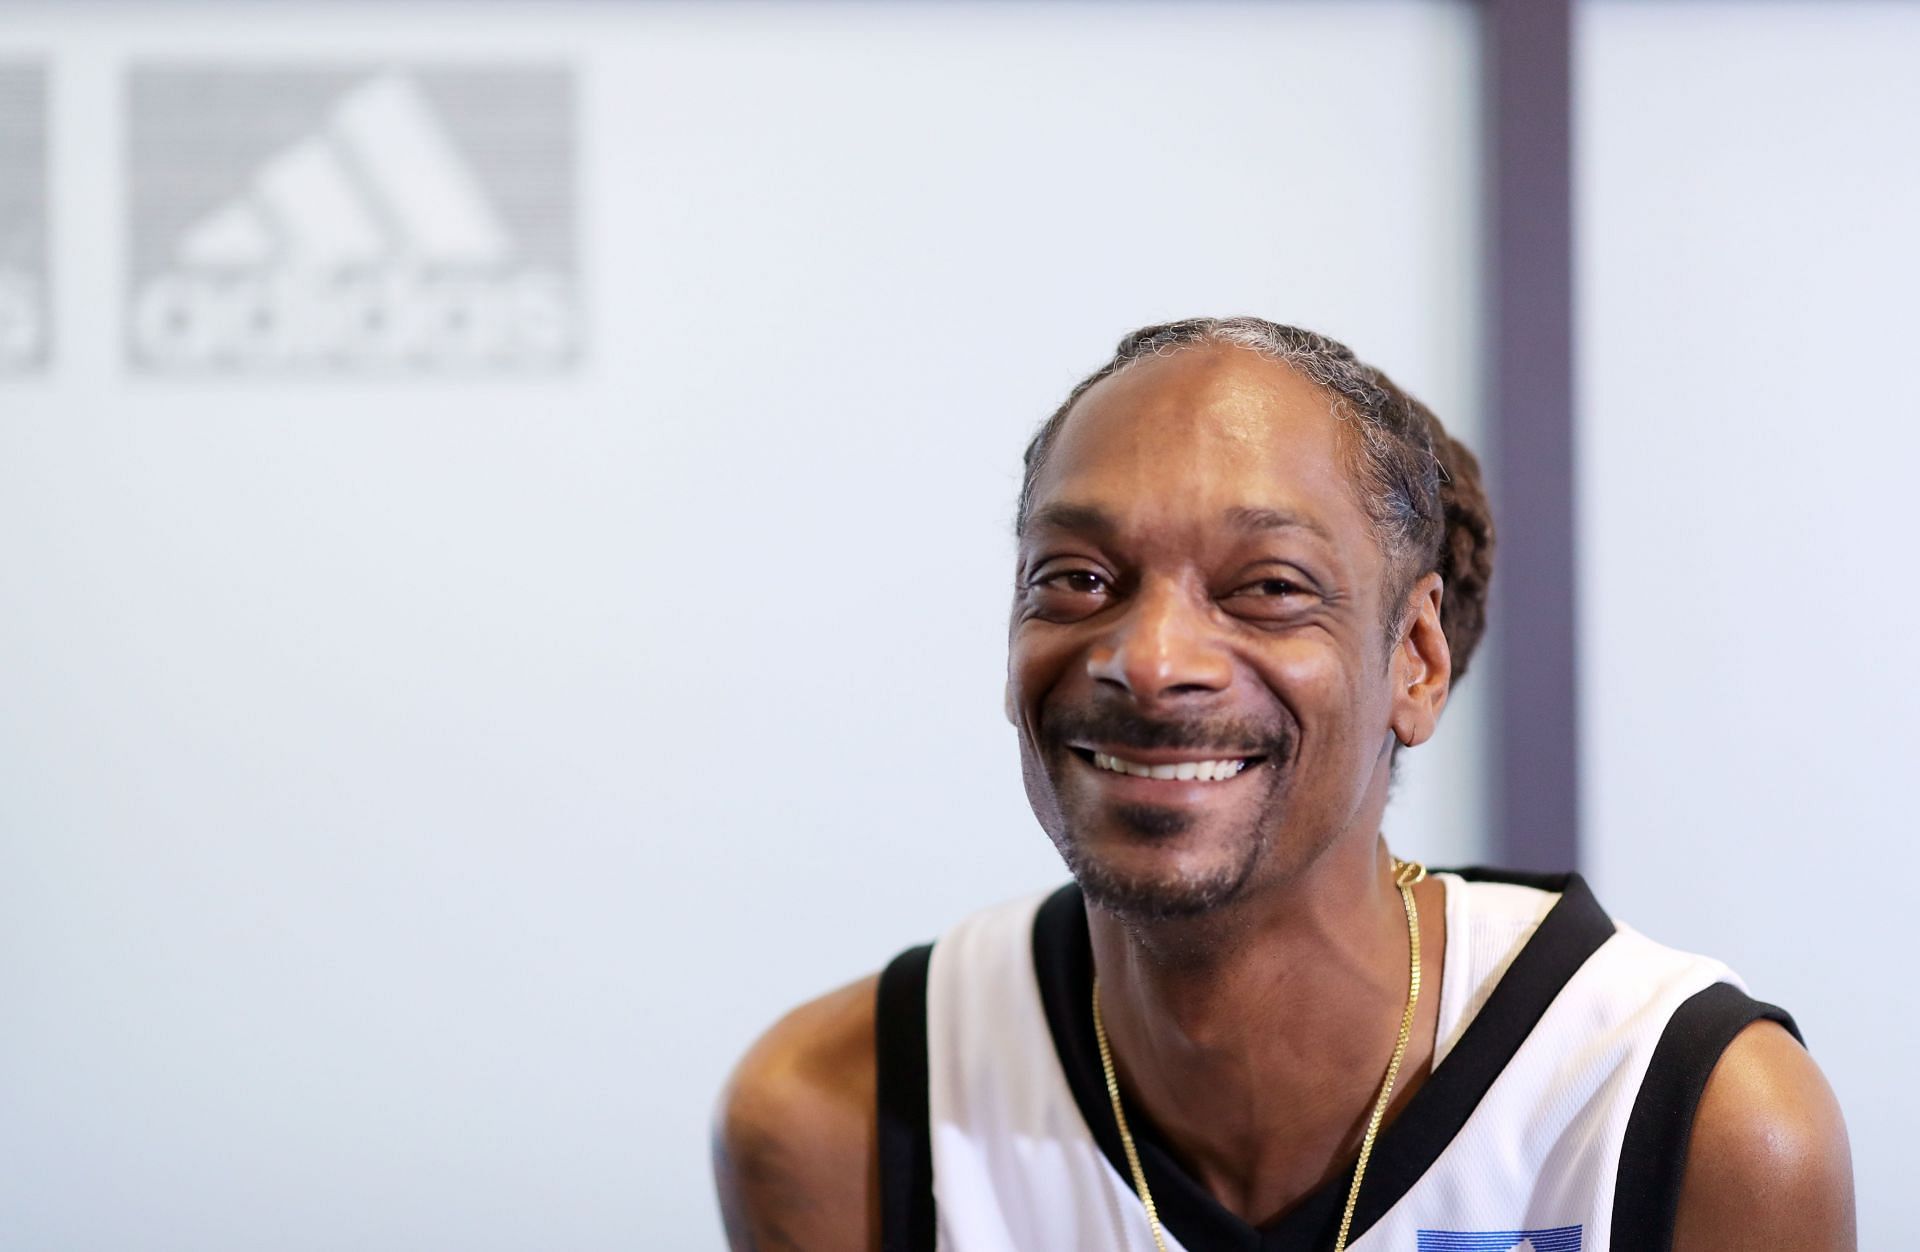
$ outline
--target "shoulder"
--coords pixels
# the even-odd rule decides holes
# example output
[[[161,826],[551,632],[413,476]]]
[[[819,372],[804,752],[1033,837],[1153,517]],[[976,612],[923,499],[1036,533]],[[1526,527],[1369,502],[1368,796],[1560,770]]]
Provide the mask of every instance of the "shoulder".
[[[1836,1099],[1823,1074],[1800,1043],[1778,1023],[1763,1021],[1747,1026],[1725,1050],[1711,1074],[1697,1111],[1688,1150],[1673,1238],[1673,1252],[1807,1252],[1855,1248],[1852,1172],[1847,1134]]]
[[[875,1020],[878,977],[873,975],[813,1001],[789,1013],[756,1042],[739,1063],[721,1097],[714,1130],[714,1169],[729,1241],[735,1252],[777,1252],[801,1248],[826,1252],[866,1252],[877,1245],[877,1190]]]

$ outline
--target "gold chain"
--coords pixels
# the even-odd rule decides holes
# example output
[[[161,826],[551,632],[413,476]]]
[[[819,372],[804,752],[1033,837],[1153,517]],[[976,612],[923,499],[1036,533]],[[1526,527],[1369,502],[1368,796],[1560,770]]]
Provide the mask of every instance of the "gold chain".
[[[1410,956],[1410,987],[1393,1055],[1367,1124],[1333,1252],[1344,1252],[1359,1191],[1377,1134],[1392,1094],[1411,1037],[1421,986],[1421,948],[1417,908],[1411,888],[1426,876],[1424,865],[1392,858],[1394,883],[1400,890],[1408,923]],[[1125,1154],[1157,1252],[1168,1252],[1155,1206],[1123,1108],[1115,1068],[1100,1008],[1098,973],[1093,986],[1093,1019],[1106,1085]]]

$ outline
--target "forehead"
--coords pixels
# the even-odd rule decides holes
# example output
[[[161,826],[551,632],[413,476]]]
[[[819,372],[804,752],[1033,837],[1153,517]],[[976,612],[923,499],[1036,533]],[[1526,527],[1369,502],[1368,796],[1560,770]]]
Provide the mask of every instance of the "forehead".
[[[1372,549],[1371,527],[1354,489],[1346,440],[1329,394],[1287,366],[1241,348],[1205,346],[1141,361],[1089,388],[1065,420],[1034,486],[1034,511],[1059,503],[1092,507],[1121,521],[1125,529],[1153,533],[1209,533],[1244,510],[1271,510],[1302,518],[1344,549],[1357,541]]]

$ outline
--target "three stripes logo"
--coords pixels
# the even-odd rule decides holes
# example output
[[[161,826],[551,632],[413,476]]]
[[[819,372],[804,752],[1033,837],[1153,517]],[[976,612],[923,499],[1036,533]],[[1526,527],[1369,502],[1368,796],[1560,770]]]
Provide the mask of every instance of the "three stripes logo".
[[[238,68],[177,65],[135,67],[128,88],[130,255],[128,355],[136,370],[161,373],[452,373],[551,370],[571,364],[580,346],[574,227],[572,81],[564,69],[548,66]]]
[[[1580,1252],[1582,1245],[1582,1225],[1576,1224],[1548,1229],[1495,1231],[1455,1231],[1421,1230],[1417,1231],[1417,1252]]]
[[[46,187],[46,67],[36,63],[0,62],[0,375],[36,372],[47,364],[49,332]]]

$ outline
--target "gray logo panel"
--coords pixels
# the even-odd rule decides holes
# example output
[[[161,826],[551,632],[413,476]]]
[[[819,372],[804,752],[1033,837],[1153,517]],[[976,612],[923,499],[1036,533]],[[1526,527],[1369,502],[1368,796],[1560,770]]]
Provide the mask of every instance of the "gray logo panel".
[[[555,370],[575,362],[581,341],[575,240],[573,81],[567,69],[548,65],[270,67],[172,64],[135,66],[128,80],[129,277],[126,333],[129,364],[145,373],[483,373]]]
[[[43,64],[0,61],[0,375],[39,372],[47,365],[50,330],[47,251],[47,78]]]

